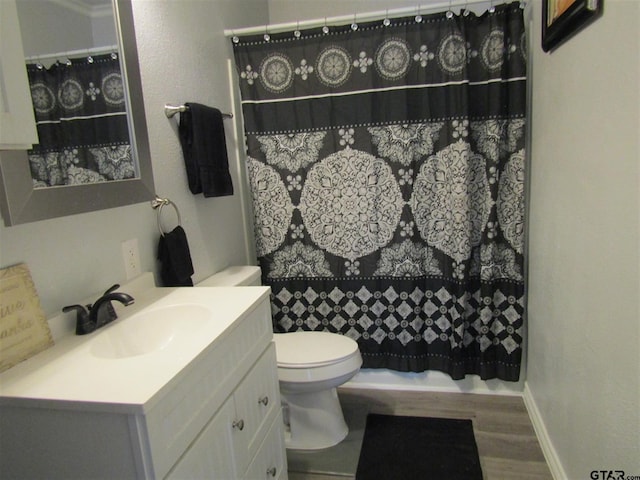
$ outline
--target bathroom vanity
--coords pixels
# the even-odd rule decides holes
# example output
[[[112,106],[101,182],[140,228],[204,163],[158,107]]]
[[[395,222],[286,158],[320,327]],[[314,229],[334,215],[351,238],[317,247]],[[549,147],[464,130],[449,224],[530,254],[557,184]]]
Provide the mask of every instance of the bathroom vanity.
[[[283,430],[268,292],[266,287],[154,289],[146,298],[136,297],[136,304],[121,311],[119,320],[87,336],[66,336],[53,347],[3,373],[0,380],[0,478],[81,478],[256,479],[287,478]]]

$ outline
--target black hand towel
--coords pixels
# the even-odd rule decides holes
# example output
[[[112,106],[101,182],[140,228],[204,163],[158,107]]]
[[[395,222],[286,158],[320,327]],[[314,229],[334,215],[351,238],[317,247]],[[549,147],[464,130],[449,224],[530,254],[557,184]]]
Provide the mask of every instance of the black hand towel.
[[[194,103],[186,103],[186,112],[181,112],[180,116],[179,131],[190,191],[194,194],[203,193],[205,197],[212,197],[233,195],[233,188],[229,169],[222,113],[218,109]]]
[[[174,230],[160,237],[157,256],[161,263],[161,277],[164,287],[177,286],[193,286],[193,282],[190,276],[194,273],[188,244],[185,232],[181,226],[177,226]]]

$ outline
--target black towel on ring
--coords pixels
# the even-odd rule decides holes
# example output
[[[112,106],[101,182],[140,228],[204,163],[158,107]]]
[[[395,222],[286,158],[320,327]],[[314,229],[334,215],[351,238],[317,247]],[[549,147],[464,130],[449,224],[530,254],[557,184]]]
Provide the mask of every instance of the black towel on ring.
[[[157,258],[161,261],[161,269],[160,273],[162,282],[164,287],[179,286],[193,286],[193,282],[191,276],[194,272],[187,239],[185,231],[181,226],[177,226],[172,231],[161,236],[159,241]]]
[[[190,191],[194,194],[203,193],[205,197],[213,197],[233,195],[233,188],[229,168],[222,114],[218,109],[195,103],[186,103],[187,110],[180,113],[179,133],[188,179]]]

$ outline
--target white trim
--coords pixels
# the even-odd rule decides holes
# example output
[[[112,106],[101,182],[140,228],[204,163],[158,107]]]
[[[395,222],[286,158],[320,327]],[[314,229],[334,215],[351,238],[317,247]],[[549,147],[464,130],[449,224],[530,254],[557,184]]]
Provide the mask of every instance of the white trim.
[[[452,380],[450,376],[438,371],[412,372],[401,372],[384,369],[362,369],[349,381],[340,388],[353,389],[365,389],[434,392],[483,394],[513,396],[522,396],[522,382],[506,382],[496,379],[482,381],[478,375],[467,375],[463,380]]]
[[[85,49],[81,49],[62,52],[44,54],[25,57],[25,61],[30,62],[40,62],[45,59],[47,60],[66,59],[78,57],[86,57],[92,55],[96,55],[119,52],[118,45],[111,45],[109,46],[103,46]]]
[[[428,84],[406,85],[372,89],[356,90],[353,91],[302,96],[260,100],[243,100],[241,104],[261,104],[278,103],[305,100],[337,97],[350,96],[375,92],[398,91],[413,89],[434,88],[457,85],[463,85],[467,84],[471,86],[482,85],[486,85],[494,83],[504,83],[520,81],[526,81],[526,77],[515,77],[507,79],[494,79],[478,82],[471,82],[467,80]]]
[[[568,478],[563,468],[560,460],[554,447],[534,398],[532,394],[527,381],[525,381],[523,395],[523,399],[540,445],[554,480],[567,480]]]
[[[93,115],[85,116],[63,117],[58,120],[44,120],[36,122],[37,125],[50,124],[60,124],[64,122],[70,121],[81,120],[87,120],[99,118],[118,116],[123,116],[127,114],[126,112],[117,112],[113,113],[109,113]]]
[[[233,116],[234,126],[232,132],[237,161],[237,172],[239,196],[241,205],[242,219],[244,234],[245,257],[248,265],[254,263],[257,257],[254,245],[253,216],[247,166],[247,154],[245,153],[246,143],[244,136],[244,118],[242,111],[238,112],[237,109],[241,104],[238,97],[239,89],[237,79],[234,75],[235,73],[234,63],[230,57],[227,61],[227,69],[230,89],[229,96],[231,100],[231,112]]]

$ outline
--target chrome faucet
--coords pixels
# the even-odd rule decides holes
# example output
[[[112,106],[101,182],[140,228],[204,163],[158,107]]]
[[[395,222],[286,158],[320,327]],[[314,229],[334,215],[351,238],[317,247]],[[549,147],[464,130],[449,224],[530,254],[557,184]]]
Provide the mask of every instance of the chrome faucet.
[[[127,306],[134,303],[134,298],[127,294],[122,292],[114,292],[120,286],[117,284],[111,287],[99,298],[91,305],[83,306],[78,304],[63,307],[63,312],[76,311],[76,335],[82,335],[90,333],[99,328],[111,322],[118,317],[110,301],[117,301]]]

